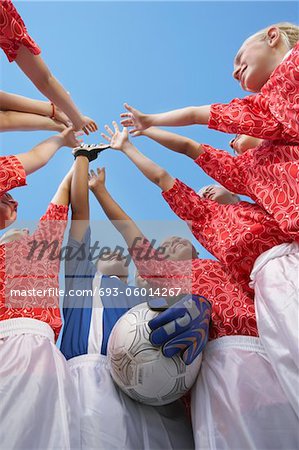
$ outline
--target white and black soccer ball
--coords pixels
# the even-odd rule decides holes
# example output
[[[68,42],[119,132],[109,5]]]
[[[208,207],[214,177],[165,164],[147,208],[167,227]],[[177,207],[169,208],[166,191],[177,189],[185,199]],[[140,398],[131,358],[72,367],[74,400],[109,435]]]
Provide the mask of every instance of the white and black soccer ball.
[[[133,399],[139,402],[157,406],[171,403],[183,396],[192,386],[198,374],[202,358],[201,354],[189,365],[185,365],[180,356],[176,355],[171,358],[166,358],[162,353],[161,348],[154,347],[149,340],[150,329],[147,323],[159,313],[149,309],[147,303],[142,303],[132,308],[117,321],[111,333],[108,344],[108,357],[111,375],[118,386]]]

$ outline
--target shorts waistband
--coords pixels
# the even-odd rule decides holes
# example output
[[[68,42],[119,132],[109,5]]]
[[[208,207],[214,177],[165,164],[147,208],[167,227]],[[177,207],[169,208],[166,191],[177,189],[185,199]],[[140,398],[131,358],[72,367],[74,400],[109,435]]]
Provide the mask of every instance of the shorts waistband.
[[[205,348],[204,353],[206,356],[209,352],[220,349],[231,348],[239,349],[247,351],[251,351],[265,354],[265,350],[259,338],[251,336],[237,336],[225,336],[214,340],[214,341],[209,342]]]
[[[70,368],[73,368],[78,367],[84,365],[97,365],[99,364],[107,369],[109,369],[108,359],[107,356],[99,354],[83,354],[85,355],[80,355],[72,358],[68,360],[68,364]]]
[[[48,338],[52,342],[54,343],[54,333],[51,327],[45,322],[39,320],[28,318],[13,318],[1,321],[0,322],[0,338],[4,338],[10,336],[18,335],[23,334],[30,334],[41,335]]]

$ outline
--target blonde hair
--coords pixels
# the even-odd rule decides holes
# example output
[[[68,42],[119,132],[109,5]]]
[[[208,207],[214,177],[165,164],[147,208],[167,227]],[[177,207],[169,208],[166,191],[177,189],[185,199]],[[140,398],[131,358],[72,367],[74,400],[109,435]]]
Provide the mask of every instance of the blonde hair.
[[[299,26],[296,25],[288,22],[279,22],[281,23],[274,24],[263,29],[251,36],[247,39],[257,38],[261,40],[265,40],[267,37],[268,30],[273,27],[277,27],[280,31],[280,33],[284,39],[287,46],[291,49],[296,45],[299,39]]]

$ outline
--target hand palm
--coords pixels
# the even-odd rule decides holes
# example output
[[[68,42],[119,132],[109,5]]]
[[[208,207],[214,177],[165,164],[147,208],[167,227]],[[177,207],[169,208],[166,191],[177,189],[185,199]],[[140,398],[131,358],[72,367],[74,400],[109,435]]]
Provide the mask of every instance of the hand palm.
[[[123,147],[124,142],[127,140],[127,133],[123,130],[122,132],[118,131],[112,136],[110,145],[111,145],[112,148],[119,150],[121,150]]]

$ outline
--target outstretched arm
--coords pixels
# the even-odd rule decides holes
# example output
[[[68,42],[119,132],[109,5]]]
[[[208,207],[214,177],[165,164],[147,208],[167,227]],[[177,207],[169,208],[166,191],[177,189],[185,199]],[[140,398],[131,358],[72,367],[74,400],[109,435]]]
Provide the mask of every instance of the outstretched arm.
[[[153,126],[183,126],[197,124],[208,124],[210,112],[210,105],[195,107],[189,107],[158,114],[145,114],[129,105],[126,102],[124,105],[128,112],[121,114],[122,120],[122,125],[126,127],[133,127],[130,133],[133,134],[141,131]]]
[[[127,243],[128,247],[131,248],[136,241],[144,238],[143,234],[136,224],[124,211],[113,198],[108,191],[105,184],[105,168],[97,168],[97,174],[93,171],[90,172],[89,179],[89,189],[91,190],[98,201],[107,217],[118,231],[119,231]]]
[[[34,55],[24,46],[21,47],[15,60],[19,67],[24,72],[37,88],[43,94],[63,111],[72,122],[76,131],[81,129],[87,134],[88,134],[97,130],[97,125],[92,119],[82,115],[65,89],[52,74],[47,66],[39,55]]]
[[[72,178],[74,169],[74,165],[73,165],[60,184],[58,188],[51,201],[52,204],[59,205],[69,206],[70,202],[70,194]]]
[[[22,96],[1,91],[0,92],[0,131],[6,131],[17,130],[21,131],[36,130],[62,131],[71,124],[68,118],[59,108],[47,101],[43,101],[32,99]]]
[[[173,187],[175,179],[165,170],[138,151],[136,147],[129,141],[127,127],[120,131],[116,122],[113,122],[114,130],[113,132],[107,125],[105,127],[110,136],[103,134],[102,135],[110,144],[111,148],[122,151],[138,168],[149,180],[160,187],[162,191],[166,191]]]
[[[151,127],[146,130],[139,133],[148,137],[157,142],[165,147],[178,153],[184,154],[194,160],[196,160],[204,151],[201,145],[197,142],[189,138],[173,133],[155,127]]]
[[[70,236],[74,239],[79,242],[82,240],[89,225],[89,200],[88,179],[89,161],[86,156],[77,156],[73,168],[73,172],[71,184],[71,199],[72,219],[72,223],[70,232]]]
[[[63,123],[42,115],[33,114],[14,111],[0,111],[0,132],[11,131],[36,131],[41,130],[52,131],[56,131],[60,132],[66,129],[66,127]]]
[[[26,153],[18,154],[17,157],[22,164],[27,175],[28,175],[36,171],[48,163],[48,162],[61,147],[66,146],[71,148],[80,145],[81,140],[78,140],[72,128],[68,128],[63,132],[44,141],[33,148],[33,149]]]

